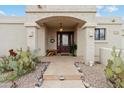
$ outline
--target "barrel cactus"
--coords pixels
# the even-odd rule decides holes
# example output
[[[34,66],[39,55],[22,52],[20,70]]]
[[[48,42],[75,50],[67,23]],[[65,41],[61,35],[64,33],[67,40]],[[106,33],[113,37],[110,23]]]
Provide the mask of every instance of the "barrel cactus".
[[[108,63],[105,69],[105,74],[108,82],[109,82],[114,86],[112,87],[120,88],[124,88],[124,62],[121,57],[121,50],[118,52],[116,52],[116,48],[114,47],[113,46],[113,50],[111,54],[112,56],[109,60],[108,58]]]

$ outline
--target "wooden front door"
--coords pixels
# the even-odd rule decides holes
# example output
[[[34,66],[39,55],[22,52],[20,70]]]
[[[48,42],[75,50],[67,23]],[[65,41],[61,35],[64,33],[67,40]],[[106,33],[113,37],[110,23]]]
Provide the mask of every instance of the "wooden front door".
[[[69,53],[70,51],[70,45],[74,43],[74,33],[72,32],[57,32],[57,47],[58,53]]]

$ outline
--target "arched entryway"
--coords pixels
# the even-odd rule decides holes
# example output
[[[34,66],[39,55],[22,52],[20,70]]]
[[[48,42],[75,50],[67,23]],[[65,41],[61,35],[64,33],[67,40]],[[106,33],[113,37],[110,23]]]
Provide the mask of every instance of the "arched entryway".
[[[64,54],[70,54],[71,50],[70,52],[70,46],[74,44],[78,45],[77,40],[78,36],[77,38],[77,32],[78,28],[81,28],[86,22],[87,21],[80,20],[80,19],[68,16],[50,16],[52,17],[47,17],[36,21],[36,22],[41,28],[44,27],[45,33],[44,31],[45,39],[45,51],[48,50],[57,50],[57,53]],[[38,43],[38,47],[41,48],[41,45],[40,47],[41,43],[40,41],[41,36],[39,36]],[[41,32],[40,30],[42,29],[39,29],[38,33],[42,33]],[[77,55],[77,51],[75,54]]]
[[[33,25],[26,26],[27,32],[27,45],[32,49],[38,49],[38,47],[41,51],[41,56],[45,56],[48,49],[53,49],[58,51],[59,52],[69,52],[68,46],[69,48],[70,44],[76,43],[77,44],[77,48],[76,55],[81,57],[83,58],[85,63],[87,64],[95,62],[94,61],[94,52],[95,48],[94,41],[94,31],[95,25],[90,23],[92,23],[92,22],[81,20],[81,19],[69,16],[49,16],[51,17],[47,17],[37,20],[34,22],[38,25],[32,26]]]

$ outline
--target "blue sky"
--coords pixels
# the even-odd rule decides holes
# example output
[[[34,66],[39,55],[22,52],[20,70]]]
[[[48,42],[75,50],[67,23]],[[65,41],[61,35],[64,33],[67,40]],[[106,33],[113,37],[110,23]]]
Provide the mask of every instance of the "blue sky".
[[[97,6],[97,16],[117,16],[124,17],[124,5],[120,6],[122,5],[118,6],[104,5],[106,6]]]
[[[23,5],[0,5],[0,15],[11,16],[24,16],[25,14],[25,6]]]
[[[119,16],[124,18],[124,5],[122,6],[113,6],[109,5],[111,6],[107,5],[103,6],[104,5],[100,5],[98,6],[97,7],[97,16]],[[11,16],[24,16],[25,14],[25,6],[23,5],[0,5],[0,15]]]

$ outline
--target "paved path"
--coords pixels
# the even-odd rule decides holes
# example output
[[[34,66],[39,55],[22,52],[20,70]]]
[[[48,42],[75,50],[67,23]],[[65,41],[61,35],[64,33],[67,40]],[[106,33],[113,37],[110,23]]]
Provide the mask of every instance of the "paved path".
[[[74,65],[74,62],[78,61],[82,61],[82,59],[76,57],[64,56],[55,56],[53,57],[46,57],[42,59],[43,63],[45,61],[49,61],[51,62],[49,66],[48,67],[48,68],[44,74],[44,78],[45,80],[42,86],[43,87],[50,88],[54,87],[55,88],[79,88],[84,87],[82,81],[80,79],[81,74],[79,73]],[[59,79],[62,75],[65,79],[64,81],[60,81]]]

